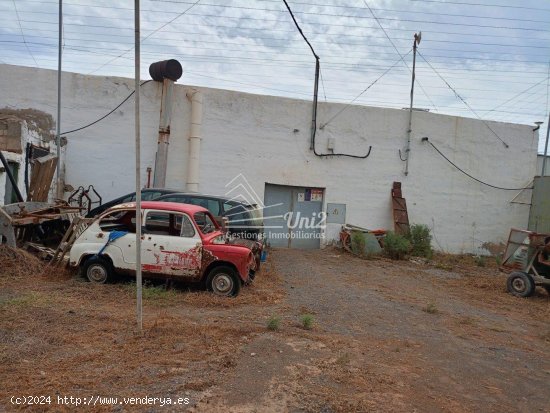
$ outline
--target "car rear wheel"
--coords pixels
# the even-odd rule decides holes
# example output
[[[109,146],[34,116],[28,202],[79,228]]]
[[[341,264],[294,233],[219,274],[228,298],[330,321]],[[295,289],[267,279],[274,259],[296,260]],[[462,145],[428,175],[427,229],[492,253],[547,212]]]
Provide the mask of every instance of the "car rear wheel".
[[[219,296],[225,296],[230,297],[237,296],[241,287],[241,281],[236,272],[233,268],[226,266],[220,266],[211,270],[207,278],[207,286],[210,291]]]
[[[90,282],[98,284],[103,284],[111,279],[114,271],[110,262],[105,259],[98,256],[95,256],[88,259],[84,264],[82,268],[82,272],[87,278]]]
[[[534,292],[536,287],[533,278],[529,274],[521,272],[514,272],[507,278],[507,288],[510,293],[516,296],[521,297],[527,297],[532,296]]]

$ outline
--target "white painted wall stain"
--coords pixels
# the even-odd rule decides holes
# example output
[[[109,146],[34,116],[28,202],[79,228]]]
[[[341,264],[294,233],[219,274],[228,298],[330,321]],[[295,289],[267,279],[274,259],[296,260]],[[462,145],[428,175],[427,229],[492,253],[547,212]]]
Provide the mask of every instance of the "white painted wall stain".
[[[316,158],[309,149],[311,102],[270,96],[262,96],[224,90],[200,88],[204,96],[200,176],[200,192],[225,195],[225,184],[242,172],[263,199],[265,182],[278,184],[326,188],[325,202],[345,203],[347,207],[347,222],[370,228],[392,228],[391,189],[392,181],[401,181],[411,222],[426,224],[433,228],[437,241],[433,246],[451,252],[479,252],[481,243],[505,241],[510,227],[526,228],[528,219],[529,206],[509,203],[518,192],[491,189],[473,181],[456,170],[420,139],[426,135],[452,160],[473,175],[492,184],[507,187],[527,186],[535,175],[538,139],[530,126],[489,121],[491,127],[511,146],[507,150],[481,121],[423,112],[414,112],[409,177],[402,174],[404,164],[397,154],[406,142],[407,111],[353,105],[317,134],[317,152],[325,152],[328,137],[336,139],[336,151],[363,155],[372,144],[371,156],[365,160],[346,158]],[[67,135],[67,183],[75,187],[93,184],[105,201],[134,190],[134,123],[133,98],[104,121],[82,131]],[[133,90],[132,79],[99,77],[65,73],[63,77],[63,131],[82,126],[102,116],[122,101]],[[56,98],[55,71],[0,65],[0,107],[33,108],[55,114]],[[188,86],[176,85],[172,118],[167,187],[185,189],[186,159],[190,121],[190,104],[185,96]],[[150,82],[142,87],[142,179],[145,184],[147,166],[154,166],[160,106],[161,83]],[[320,103],[318,117],[320,125],[340,109],[342,105]],[[327,239],[337,238],[339,225],[329,225]]]

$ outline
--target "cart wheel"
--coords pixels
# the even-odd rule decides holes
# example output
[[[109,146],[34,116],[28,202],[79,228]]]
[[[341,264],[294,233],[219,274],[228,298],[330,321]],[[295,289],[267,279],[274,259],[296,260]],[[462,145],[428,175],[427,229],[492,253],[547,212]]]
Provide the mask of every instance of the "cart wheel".
[[[510,293],[516,296],[521,297],[528,297],[534,294],[535,288],[535,284],[533,279],[531,275],[521,272],[514,272],[507,278],[507,288]]]

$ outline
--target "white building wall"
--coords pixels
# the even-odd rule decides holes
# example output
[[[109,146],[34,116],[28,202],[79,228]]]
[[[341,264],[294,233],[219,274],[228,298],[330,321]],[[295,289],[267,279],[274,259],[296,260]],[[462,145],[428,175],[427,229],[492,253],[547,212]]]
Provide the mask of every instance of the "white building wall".
[[[328,137],[336,138],[336,151],[358,155],[366,153],[372,144],[372,153],[367,159],[337,158],[318,158],[309,149],[311,102],[270,96],[262,96],[224,90],[201,88],[204,96],[200,175],[200,192],[223,195],[227,192],[226,184],[242,172],[262,200],[265,183],[326,188],[325,201],[347,204],[347,222],[370,228],[393,228],[390,191],[393,181],[402,181],[403,196],[407,199],[410,222],[430,225],[435,236],[434,247],[451,252],[483,252],[483,243],[499,243],[505,241],[510,227],[527,227],[529,206],[509,203],[519,191],[502,191],[483,186],[459,172],[420,139],[426,136],[454,162],[474,176],[497,186],[518,188],[528,185],[535,174],[537,153],[537,137],[530,126],[495,122],[489,122],[491,128],[509,144],[508,150],[482,121],[423,112],[414,112],[409,175],[403,176],[404,163],[399,159],[398,151],[406,142],[407,111],[357,106],[350,107],[317,134],[317,152],[326,152]],[[134,190],[134,123],[133,98],[111,115],[96,125],[67,136],[67,183],[75,188],[92,184],[106,200]],[[133,89],[133,80],[79,75],[66,73],[63,77],[63,103],[62,130],[66,131],[94,121],[119,104]],[[55,114],[56,96],[55,71],[0,65],[1,106],[30,107]],[[176,85],[172,119],[167,186],[184,190],[190,114],[190,103],[185,96],[188,86]],[[146,166],[154,167],[161,94],[161,83],[150,82],[142,87],[142,181],[146,180]],[[340,109],[343,105],[319,103],[319,126]],[[334,224],[327,229],[327,239],[336,238],[340,226]]]

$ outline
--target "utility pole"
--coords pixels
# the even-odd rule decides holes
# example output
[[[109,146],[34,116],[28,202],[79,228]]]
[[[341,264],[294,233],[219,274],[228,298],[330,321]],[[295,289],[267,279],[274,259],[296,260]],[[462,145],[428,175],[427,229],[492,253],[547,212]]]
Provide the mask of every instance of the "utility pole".
[[[548,154],[548,149],[550,133],[550,111],[549,113],[549,119],[547,125],[546,137],[544,153],[541,176],[545,176],[547,158]]]
[[[419,45],[421,40],[421,32],[414,34],[413,51],[413,57],[412,78],[410,96],[410,101],[409,114],[407,134],[407,142],[405,150],[406,160],[405,169],[404,173],[407,177],[408,173],[409,160],[410,152],[410,147],[412,127],[412,119],[413,105],[414,95],[415,75],[416,55],[417,49],[417,45]]]
[[[57,83],[57,110],[56,133],[57,162],[56,173],[56,197],[59,199],[63,199],[64,193],[64,189],[61,180],[61,175],[60,170],[62,166],[61,159],[61,139],[60,135],[61,111],[61,82],[62,60],[62,39],[63,31],[62,29],[63,25],[62,0],[59,0],[58,25],[58,60]]]
[[[135,163],[136,215],[136,301],[137,323],[139,333],[142,333],[143,329],[142,296],[142,278],[141,255],[142,215],[141,217],[141,181],[140,177],[141,171],[140,164],[141,160],[140,151],[140,0],[135,0]]]

